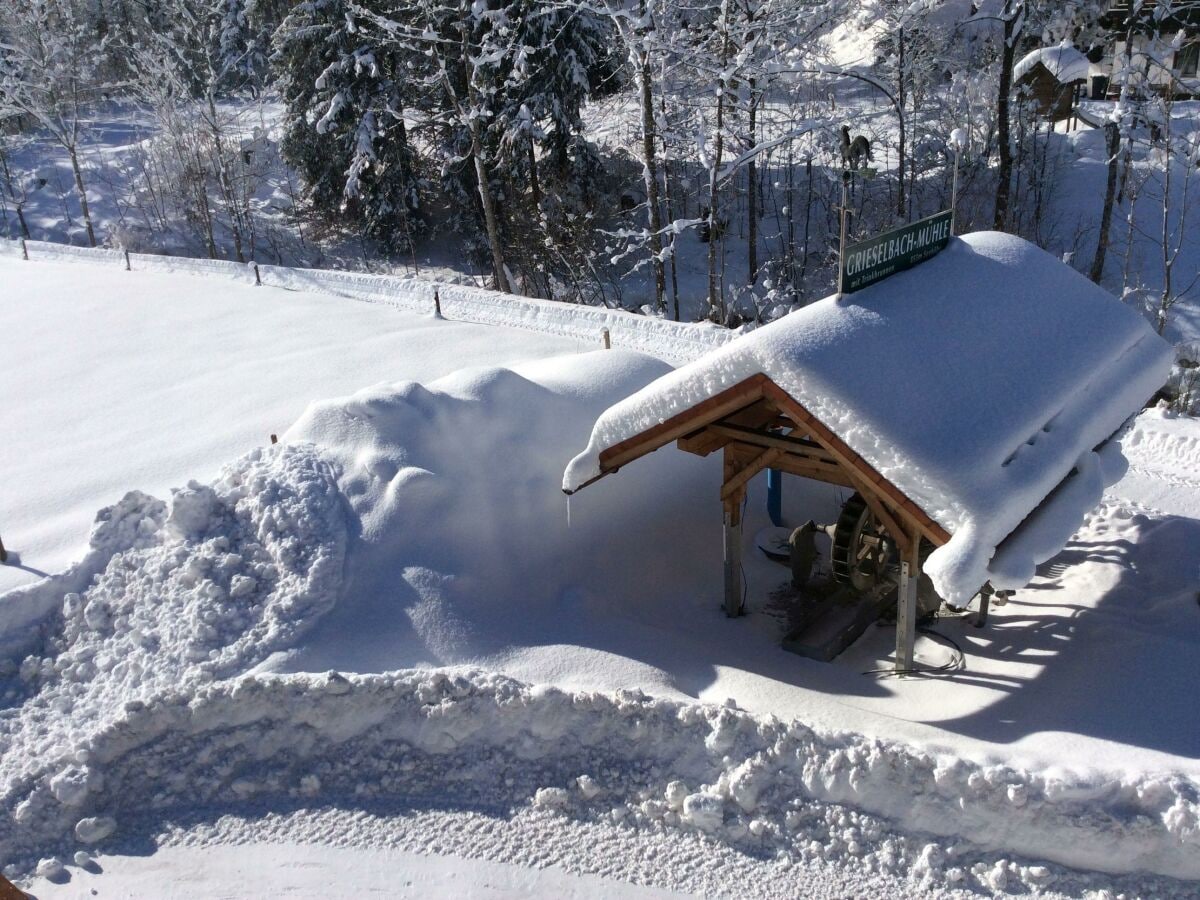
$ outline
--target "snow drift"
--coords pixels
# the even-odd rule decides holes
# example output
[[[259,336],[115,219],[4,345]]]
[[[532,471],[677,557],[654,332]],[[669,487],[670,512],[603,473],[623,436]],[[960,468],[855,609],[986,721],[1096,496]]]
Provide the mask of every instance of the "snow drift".
[[[698,830],[751,853],[845,860],[935,883],[1041,887],[1064,874],[1035,860],[1114,871],[1200,877],[1200,810],[1195,782],[1181,776],[1051,774],[977,763],[854,734],[828,733],[731,708],[647,697],[638,690],[601,693],[525,684],[470,668],[422,670],[541,647],[553,655],[587,643],[589,629],[641,630],[657,617],[672,629],[714,599],[712,573],[697,561],[712,558],[720,523],[705,518],[715,471],[711,460],[652,459],[608,490],[575,499],[569,528],[558,481],[569,448],[584,440],[599,411],[667,372],[665,363],[613,350],[501,369],[467,370],[432,383],[383,385],[312,407],[280,443],[233,462],[212,485],[190,484],[165,503],[136,494],[102,514],[90,557],[80,569],[27,591],[4,636],[33,642],[33,649],[0,674],[0,694],[11,707],[0,715],[0,862],[17,875],[190,811],[260,810],[305,805],[411,804],[425,798],[491,808],[526,805],[632,828]]]

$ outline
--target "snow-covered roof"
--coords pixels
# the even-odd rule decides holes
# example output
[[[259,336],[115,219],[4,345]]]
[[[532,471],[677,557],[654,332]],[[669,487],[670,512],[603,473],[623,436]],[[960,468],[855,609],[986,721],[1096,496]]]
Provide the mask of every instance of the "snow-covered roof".
[[[1090,67],[1088,59],[1077,49],[1065,41],[1060,45],[1035,49],[1015,64],[1012,75],[1014,83],[1019,81],[1040,62],[1060,83],[1064,84],[1087,79]]]
[[[935,259],[841,299],[830,297],[799,310],[657,380],[604,412],[596,422],[588,447],[567,466],[563,488],[571,492],[601,474],[600,455],[604,450],[642,433],[759,373],[769,377],[951,536],[924,564],[940,594],[948,600],[966,600],[988,579],[999,589],[1027,584],[1037,563],[1059,551],[1107,486],[1121,474],[1122,459],[1093,453],[1166,382],[1173,351],[1138,314],[1065,264],[1019,237],[985,231],[956,239]]]

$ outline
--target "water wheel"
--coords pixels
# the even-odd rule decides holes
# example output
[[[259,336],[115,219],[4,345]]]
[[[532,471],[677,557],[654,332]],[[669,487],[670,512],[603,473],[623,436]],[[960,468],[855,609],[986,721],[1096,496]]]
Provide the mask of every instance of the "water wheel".
[[[894,541],[872,512],[860,494],[854,493],[844,505],[833,530],[831,557],[834,580],[861,593],[872,591],[886,582],[899,583],[899,555]],[[924,616],[940,608],[941,599],[934,590],[931,579],[922,572],[918,586],[918,614]],[[921,553],[922,561],[932,550],[932,545],[922,540]]]

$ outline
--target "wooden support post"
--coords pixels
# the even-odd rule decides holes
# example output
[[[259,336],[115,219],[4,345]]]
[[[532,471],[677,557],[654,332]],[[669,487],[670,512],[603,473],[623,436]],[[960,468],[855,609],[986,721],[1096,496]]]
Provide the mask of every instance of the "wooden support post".
[[[975,627],[979,628],[984,626],[987,621],[991,591],[985,590],[980,592],[980,599],[978,613],[973,623]]]
[[[607,350],[611,349],[611,337],[610,332],[608,328],[602,328],[602,336],[604,347]]]
[[[917,577],[914,577],[909,561],[904,559],[901,563],[901,574],[897,600],[897,623],[895,661],[895,670],[897,674],[904,674],[912,669],[914,656]]]
[[[21,238],[21,243],[23,255],[23,259],[28,262],[29,256],[28,252],[27,245],[25,238]]]
[[[433,291],[433,295],[435,311],[435,318],[439,319],[443,318],[440,300],[439,288],[435,286]]]
[[[913,533],[909,539],[909,547],[905,553],[901,563],[901,573],[897,599],[897,622],[895,664],[895,673],[904,674],[912,671],[914,663],[914,649],[916,633],[916,622],[918,609],[917,598],[920,575],[919,553],[920,539],[919,533]]]
[[[262,285],[259,267],[256,261],[253,265],[255,276],[255,283],[257,287]]]
[[[745,602],[742,569],[742,530],[740,504],[726,504],[724,511],[724,604],[726,615],[730,617],[740,616],[744,611]]]
[[[724,608],[727,616],[732,617],[740,616],[744,611],[745,600],[742,567],[742,503],[745,493],[745,481],[738,479],[746,464],[740,464],[736,452],[728,445],[723,452],[723,482],[721,496],[723,511],[724,563]]]

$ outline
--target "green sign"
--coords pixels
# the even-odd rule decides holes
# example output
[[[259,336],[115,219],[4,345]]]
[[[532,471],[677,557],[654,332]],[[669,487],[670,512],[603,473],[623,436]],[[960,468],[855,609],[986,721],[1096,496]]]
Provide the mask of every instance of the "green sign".
[[[951,235],[952,211],[944,211],[851,246],[845,250],[842,262],[841,289],[842,293],[852,293],[898,272],[912,267],[934,256],[948,244]]]

